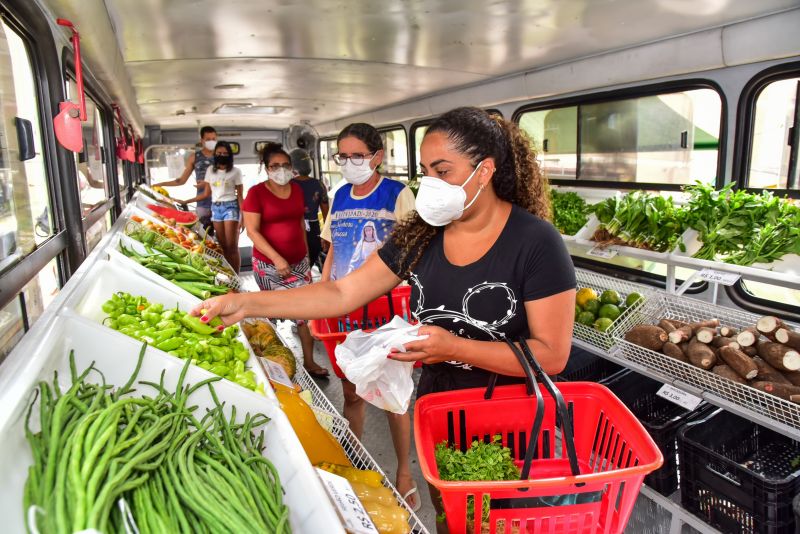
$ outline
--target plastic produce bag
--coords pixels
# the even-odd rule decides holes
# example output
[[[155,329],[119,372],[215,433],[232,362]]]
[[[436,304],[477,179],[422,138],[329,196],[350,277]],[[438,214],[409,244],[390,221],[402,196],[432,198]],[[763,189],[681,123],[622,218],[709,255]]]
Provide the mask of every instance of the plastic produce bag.
[[[396,315],[390,322],[370,333],[359,330],[351,332],[342,343],[335,348],[337,363],[345,375],[356,387],[356,393],[365,400],[379,408],[399,414],[407,412],[414,387],[412,376],[414,362],[404,362],[388,359],[387,355],[395,348],[405,353],[403,344],[428,337],[417,335],[420,325],[412,325]]]

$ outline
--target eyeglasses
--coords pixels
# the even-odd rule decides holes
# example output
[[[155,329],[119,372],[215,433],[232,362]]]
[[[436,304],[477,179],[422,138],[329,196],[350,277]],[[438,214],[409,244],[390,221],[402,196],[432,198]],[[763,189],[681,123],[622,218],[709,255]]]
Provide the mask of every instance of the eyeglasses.
[[[291,170],[293,166],[289,163],[284,163],[286,164],[272,164],[267,167],[268,170],[272,171],[276,171],[280,169]]]
[[[334,162],[338,165],[343,166],[348,159],[355,165],[358,166],[362,165],[366,158],[369,157],[370,160],[374,153],[362,154],[353,154],[349,156],[339,153],[337,153],[333,155]]]

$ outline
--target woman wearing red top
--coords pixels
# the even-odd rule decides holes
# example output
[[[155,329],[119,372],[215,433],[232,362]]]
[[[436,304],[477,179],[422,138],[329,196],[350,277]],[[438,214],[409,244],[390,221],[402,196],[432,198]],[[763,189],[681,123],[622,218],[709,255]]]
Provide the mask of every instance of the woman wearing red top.
[[[303,191],[299,185],[291,182],[293,177],[290,156],[277,144],[270,144],[262,151],[262,160],[267,170],[268,180],[250,189],[242,206],[246,231],[253,244],[253,268],[257,284],[262,291],[287,289],[311,284],[311,275],[304,219],[305,208]],[[313,361],[313,339],[305,321],[296,321],[304,358],[304,366],[309,373],[318,377],[327,377],[328,371]]]

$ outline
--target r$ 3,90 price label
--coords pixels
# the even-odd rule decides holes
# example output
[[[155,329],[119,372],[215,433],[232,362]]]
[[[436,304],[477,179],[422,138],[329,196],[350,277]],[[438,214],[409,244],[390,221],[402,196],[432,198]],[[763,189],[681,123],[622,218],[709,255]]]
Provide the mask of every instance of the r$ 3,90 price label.
[[[702,399],[668,384],[664,384],[657,392],[657,395],[678,405],[690,411],[695,409],[702,401]]]

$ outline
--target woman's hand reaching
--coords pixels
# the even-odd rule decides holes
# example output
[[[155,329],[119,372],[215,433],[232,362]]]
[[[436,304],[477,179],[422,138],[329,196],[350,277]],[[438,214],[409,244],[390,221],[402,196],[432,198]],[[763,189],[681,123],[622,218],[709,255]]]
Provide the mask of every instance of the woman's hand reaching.
[[[227,326],[237,323],[246,317],[245,306],[247,295],[246,293],[229,293],[229,294],[209,299],[192,309],[189,313],[194,316],[199,316],[200,320],[207,323],[217,316],[221,319],[224,325]]]
[[[421,326],[418,333],[419,336],[428,336],[424,339],[410,342],[404,345],[407,352],[394,351],[389,355],[390,359],[407,362],[420,361],[426,364],[434,364],[458,359],[458,346],[461,338],[443,328],[435,326]]]

